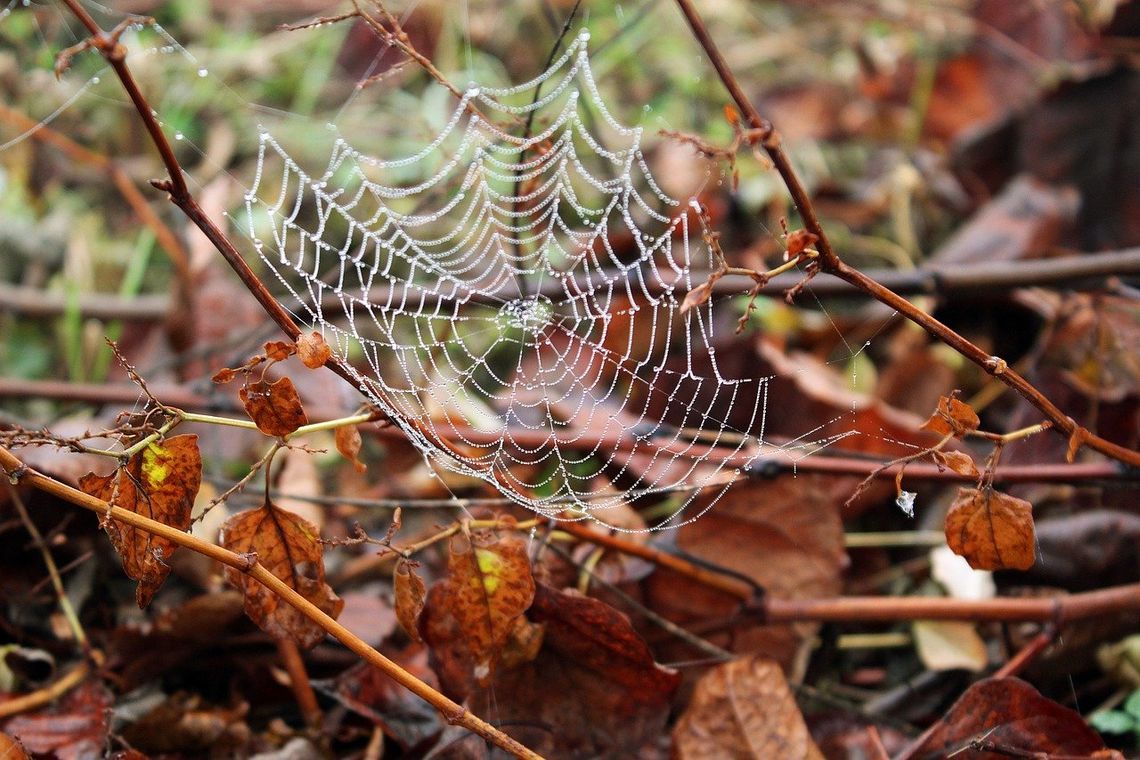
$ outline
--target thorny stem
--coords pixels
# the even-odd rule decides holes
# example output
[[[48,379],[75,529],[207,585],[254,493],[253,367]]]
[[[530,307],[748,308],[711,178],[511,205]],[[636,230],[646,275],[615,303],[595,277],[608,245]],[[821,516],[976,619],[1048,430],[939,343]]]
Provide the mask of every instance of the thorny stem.
[[[0,470],[11,480],[26,483],[80,507],[166,539],[180,546],[219,562],[249,576],[343,644],[347,648],[437,709],[449,722],[463,727],[519,758],[540,759],[540,756],[431,687],[377,651],[258,563],[256,555],[240,555],[167,525],[108,503],[53,479],[29,467],[5,448],[0,448]]]
[[[780,138],[770,122],[763,118],[749,100],[707,29],[691,0],[676,0],[695,37],[709,58],[721,81],[756,133],[756,139],[763,147],[788,190],[806,229],[816,236],[819,269],[844,280],[878,301],[894,309],[957,351],[992,376],[1015,390],[1054,424],[1056,430],[1068,437],[1079,446],[1086,445],[1101,453],[1133,466],[1140,466],[1140,453],[1120,446],[1091,433],[1074,421],[1023,377],[998,357],[993,356],[907,300],[843,262],[834,249],[817,216],[809,196],[782,147]]]

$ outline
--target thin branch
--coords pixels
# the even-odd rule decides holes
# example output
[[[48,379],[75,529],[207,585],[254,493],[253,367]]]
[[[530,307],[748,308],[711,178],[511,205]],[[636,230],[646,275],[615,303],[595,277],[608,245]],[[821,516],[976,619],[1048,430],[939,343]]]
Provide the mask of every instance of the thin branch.
[[[437,709],[449,723],[459,725],[518,757],[536,759],[540,756],[431,687],[377,651],[258,563],[256,556],[240,555],[162,523],[113,505],[66,485],[30,468],[5,448],[0,448],[0,474],[18,482],[24,482],[77,506],[164,538],[176,544],[233,568],[255,580],[343,644],[347,648]]]
[[[1140,466],[1140,453],[1115,444],[1088,431],[1079,425],[1036,388],[999,357],[992,356],[964,337],[902,297],[841,260],[822,227],[809,196],[782,147],[781,139],[770,122],[762,117],[746,95],[707,29],[691,0],[676,0],[695,37],[708,56],[726,89],[756,133],[755,139],[764,149],[787,188],[807,231],[816,236],[819,269],[842,279],[873,298],[894,309],[980,367],[992,376],[1015,390],[1054,424],[1056,430],[1080,446],[1085,445],[1103,454],[1133,466]]]

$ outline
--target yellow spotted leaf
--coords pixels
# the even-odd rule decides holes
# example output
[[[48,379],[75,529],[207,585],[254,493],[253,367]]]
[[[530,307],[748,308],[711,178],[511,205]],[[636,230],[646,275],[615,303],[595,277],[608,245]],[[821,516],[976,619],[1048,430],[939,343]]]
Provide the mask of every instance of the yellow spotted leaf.
[[[512,534],[483,534],[453,539],[450,549],[447,576],[430,588],[419,626],[421,634],[431,647],[434,660],[454,681],[487,685],[503,649],[516,627],[516,621],[530,606],[534,599],[535,585],[523,540]]]
[[[179,435],[151,444],[129,460],[125,466],[108,476],[89,474],[80,479],[79,486],[84,492],[127,510],[183,531],[189,528],[194,500],[201,483],[202,464],[196,435]],[[178,546],[164,538],[109,518],[105,523],[105,527],[129,577],[137,581],[136,598],[140,608],[147,606],[170,571],[167,561]]]
[[[274,437],[280,437],[290,434],[303,425],[307,424],[307,417],[292,381],[286,376],[273,383],[262,381],[254,382],[240,389],[239,396],[248,414],[261,432]]]
[[[988,488],[981,489],[961,488],[947,514],[945,524],[945,534],[949,548],[964,558],[975,570],[1027,569],[1035,563],[1035,532],[1031,503]]]
[[[236,553],[256,555],[257,561],[267,570],[320,609],[335,618],[345,605],[325,581],[322,547],[316,527],[298,515],[282,509],[267,500],[261,507],[236,514],[223,525],[220,541],[224,547]],[[233,568],[226,567],[226,579],[243,593],[245,613],[264,631],[274,637],[291,639],[301,648],[310,648],[321,641],[325,631],[256,580]]]

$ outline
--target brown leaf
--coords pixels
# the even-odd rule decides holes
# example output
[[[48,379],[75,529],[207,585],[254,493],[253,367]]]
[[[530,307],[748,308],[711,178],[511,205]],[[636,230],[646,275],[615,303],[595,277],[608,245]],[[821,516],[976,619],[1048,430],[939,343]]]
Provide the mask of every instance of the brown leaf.
[[[396,563],[393,574],[395,609],[398,621],[406,633],[416,642],[423,641],[418,629],[418,621],[424,606],[426,594],[425,585],[414,569],[418,563],[401,558]]]
[[[79,486],[84,492],[127,510],[183,531],[189,528],[194,500],[201,483],[202,464],[196,435],[178,435],[150,445],[129,460],[125,466],[108,476],[89,474],[80,479]],[[137,582],[136,599],[140,607],[146,607],[170,571],[167,561],[178,546],[167,539],[111,519],[106,522],[106,530],[122,560],[124,572]]]
[[[224,547],[239,554],[256,554],[259,564],[326,613],[335,618],[343,607],[343,602],[325,582],[322,548],[316,528],[303,519],[278,507],[266,500],[262,507],[236,514],[223,525],[220,541]],[[291,639],[301,648],[312,648],[326,635],[323,629],[255,580],[233,568],[226,567],[226,579],[243,593],[245,611],[255,623],[271,636]]]
[[[215,373],[211,378],[213,383],[218,384],[223,384],[231,382],[237,375],[237,370],[230,368],[222,368]]]
[[[511,733],[537,752],[550,757],[633,757],[640,746],[662,732],[674,692],[680,682],[680,674],[656,664],[648,646],[623,614],[602,602],[571,591],[560,592],[539,584],[527,618],[544,628],[543,643],[536,659],[513,668],[501,667],[496,673],[494,685],[471,696],[475,711],[490,714],[491,706]],[[527,726],[546,726],[539,730],[527,730]]]
[[[823,756],[812,740],[779,664],[760,655],[727,662],[712,669],[698,681],[689,705],[673,730],[674,752],[678,760],[698,760],[718,758],[785,758],[789,760],[823,760]]]
[[[711,296],[713,281],[711,276],[709,280],[689,290],[682,302],[679,308],[679,313],[683,315],[692,309],[700,306],[706,303]]]
[[[332,356],[331,350],[322,335],[318,332],[313,332],[306,336],[301,336],[296,343],[296,351],[303,364],[310,369],[317,369],[324,365]]]
[[[297,351],[296,345],[285,341],[271,341],[264,344],[264,350],[266,358],[274,362],[286,360]]]
[[[103,757],[109,729],[109,710],[113,701],[111,695],[98,680],[88,680],[51,705],[36,711],[15,716],[2,725],[3,731],[20,741],[28,752],[36,756],[46,756],[63,760],[98,760]]]
[[[174,754],[210,755],[216,757],[241,756],[250,737],[250,730],[244,719],[250,706],[241,702],[231,708],[220,707],[206,703],[201,696],[178,691],[123,729],[123,738],[133,746],[151,753],[167,755]]]
[[[840,571],[846,561],[839,503],[842,499],[827,493],[827,481],[820,476],[786,475],[769,481],[743,483],[728,490],[702,518],[676,531],[677,547],[695,557],[742,574],[781,598],[810,598],[831,596],[841,592]],[[760,652],[790,668],[800,644],[817,630],[813,624],[762,626],[737,614],[740,600],[679,575],[659,568],[645,582],[647,605],[679,624],[707,628],[712,621],[723,621],[725,626],[707,638],[736,652]],[[694,655],[688,645],[670,643],[657,651],[664,658],[688,659]],[[708,500],[695,502],[694,509],[701,510]],[[849,493],[850,486],[837,493]]]
[[[502,535],[476,534],[468,541],[464,536],[453,539],[450,548],[447,577],[433,585],[428,594],[419,624],[420,633],[432,648],[433,660],[442,679],[445,671],[455,680],[467,678],[482,686],[489,683],[500,651],[514,628],[515,620],[529,608],[534,597],[535,586],[523,539],[511,534]]]
[[[996,744],[1026,753],[1042,752],[1051,755],[1085,756],[1104,748],[1104,743],[1079,714],[1040,695],[1033,687],[1017,678],[988,678],[972,685],[951,708],[918,749],[909,755],[916,757],[947,757],[953,753],[955,760],[999,760],[1009,755],[966,748],[970,741],[983,737]]]
[[[363,473],[367,470],[367,466],[358,457],[362,444],[362,438],[357,425],[349,425],[336,428],[335,433],[335,444],[338,450],[353,466],[357,473]]]
[[[981,489],[961,488],[947,514],[945,524],[946,539],[951,550],[965,558],[972,568],[979,570],[1017,569],[1025,571],[1035,563],[1035,535],[1031,503],[988,488]]]
[[[971,477],[979,476],[979,472],[974,461],[970,455],[964,452],[956,451],[935,451],[932,455],[935,462],[945,467],[958,474]]]
[[[307,418],[292,381],[286,376],[275,382],[257,381],[240,389],[239,396],[248,414],[262,433],[276,437],[288,435],[307,423]]]
[[[922,429],[928,430],[942,436],[949,435],[960,438],[970,432],[978,429],[980,421],[977,415],[970,406],[954,397],[942,396],[939,401],[935,413],[922,425]]]

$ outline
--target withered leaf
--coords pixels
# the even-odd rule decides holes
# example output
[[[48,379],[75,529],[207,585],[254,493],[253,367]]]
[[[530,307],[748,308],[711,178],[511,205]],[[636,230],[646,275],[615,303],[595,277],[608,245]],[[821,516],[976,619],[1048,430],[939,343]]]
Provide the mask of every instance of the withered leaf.
[[[458,679],[472,679],[480,685],[489,684],[498,655],[514,628],[515,620],[530,607],[536,591],[523,539],[506,532],[498,536],[491,534],[474,534],[469,542],[463,535],[451,541],[447,577],[433,585],[428,594],[419,625],[420,633],[432,648],[432,654],[443,670],[456,674]]]
[[[692,309],[700,306],[706,303],[711,296],[713,281],[711,276],[709,280],[691,289],[685,296],[679,309],[679,314],[684,314]]]
[[[335,444],[338,450],[353,466],[357,473],[365,473],[367,466],[358,457],[362,444],[362,438],[357,425],[349,425],[335,428]]]
[[[19,741],[5,733],[0,732],[0,760],[28,760],[29,756]]]
[[[317,369],[324,365],[332,356],[332,351],[321,334],[315,331],[300,337],[296,343],[296,351],[303,364],[310,369]]]
[[[295,345],[284,341],[271,341],[264,344],[264,350],[266,358],[274,362],[283,361],[289,358],[297,349]]]
[[[971,477],[975,477],[980,474],[973,459],[969,455],[964,452],[954,451],[935,451],[932,456],[935,462],[940,465],[945,467],[958,474]]]
[[[1035,560],[1035,534],[1031,503],[988,488],[981,489],[961,488],[947,514],[945,524],[945,535],[950,549],[967,560],[971,567],[978,570],[1017,569],[1024,570],[1032,566]]]
[[[541,584],[536,589],[534,602],[527,614],[531,624],[542,626],[543,639],[536,659],[509,668],[504,661],[496,674],[493,687],[473,694],[470,701],[477,713],[495,709],[505,725],[515,725],[508,731],[532,749],[547,757],[635,757],[639,748],[662,732],[681,675],[656,664],[649,648],[624,614],[602,602],[571,591],[557,591]],[[444,681],[445,689],[455,685]]]
[[[292,381],[286,376],[273,383],[262,381],[253,382],[239,390],[239,396],[248,414],[262,433],[276,437],[286,436],[308,422],[307,417]]]
[[[325,582],[322,548],[315,526],[293,513],[283,510],[267,500],[261,507],[235,514],[222,527],[221,542],[224,547],[239,554],[255,554],[260,564],[324,612],[335,618],[343,608],[343,602]],[[226,579],[243,593],[245,611],[255,623],[271,636],[291,639],[301,648],[312,648],[325,636],[323,629],[255,580],[233,568],[226,567]]]
[[[222,368],[213,375],[211,379],[214,384],[223,384],[231,382],[237,376],[237,370],[230,368]]]
[[[196,435],[178,435],[152,444],[130,459],[125,466],[108,476],[89,474],[80,479],[79,486],[84,492],[127,510],[183,531],[189,529],[194,500],[201,483],[202,464]],[[140,608],[147,606],[170,571],[167,561],[177,547],[173,542],[143,530],[109,519],[104,526],[122,560],[125,573],[137,581],[136,598]]]
[[[677,546],[690,555],[744,575],[780,598],[808,598],[835,595],[841,591],[840,571],[846,560],[840,505],[851,485],[829,491],[829,482],[820,476],[786,475],[771,480],[745,482],[726,492],[702,518],[679,529],[675,536]],[[738,615],[740,600],[660,567],[644,581],[649,607],[684,626],[706,626],[712,621],[723,621],[723,628],[712,634],[704,633],[712,642],[737,652],[761,652],[790,669],[800,645],[816,631],[815,624],[783,625],[762,625],[747,616]],[[695,654],[687,644],[668,642],[656,651],[664,659],[689,659]],[[699,510],[708,500],[695,502]]]
[[[978,429],[980,420],[972,408],[967,404],[952,396],[942,396],[933,415],[922,425],[922,429],[928,430],[942,436],[951,435],[960,438],[968,433]]]
[[[915,757],[953,757],[965,760],[988,760],[999,756],[994,753],[968,748],[970,741],[982,736],[995,743],[1024,753],[1025,758],[1039,752],[1045,755],[1085,756],[1104,749],[1104,743],[1079,714],[1040,695],[1032,686],[1017,678],[989,678],[974,684],[958,699],[917,750],[909,754]]]
[[[49,706],[32,712],[15,716],[2,725],[3,731],[17,739],[29,753],[37,757],[52,757],[61,760],[96,760],[103,757],[109,729],[109,714],[114,698],[98,680],[89,679]]]
[[[790,760],[823,760],[823,756],[811,737],[779,664],[760,655],[728,662],[713,668],[698,681],[689,705],[673,730],[674,755],[681,760],[700,760],[718,758],[786,758]]]
[[[397,618],[401,626],[412,639],[417,642],[423,641],[418,629],[418,621],[425,603],[426,591],[424,582],[415,571],[416,562],[401,557],[397,562],[393,571],[394,603]]]

